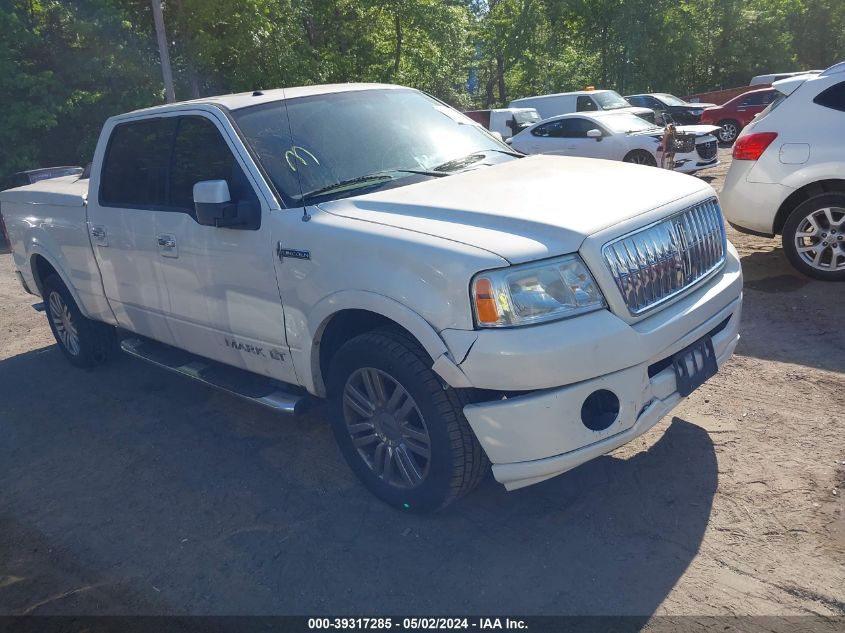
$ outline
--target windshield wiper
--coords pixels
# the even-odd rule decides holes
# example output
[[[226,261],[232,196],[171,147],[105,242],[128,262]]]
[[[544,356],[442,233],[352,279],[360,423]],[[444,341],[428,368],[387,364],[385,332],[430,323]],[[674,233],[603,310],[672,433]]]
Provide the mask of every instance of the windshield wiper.
[[[437,177],[441,177],[451,175],[449,173],[427,170],[403,169],[392,169],[372,173],[361,176],[340,181],[304,194],[303,199],[313,198],[347,188],[356,188],[355,185],[365,186],[368,184],[377,184],[384,181],[392,180],[395,178],[390,174],[404,173],[425,175]]]
[[[501,149],[489,148],[490,149],[479,150],[462,157],[456,158],[436,166],[432,169],[439,172],[446,171],[453,171],[456,169],[473,164],[484,158],[485,154],[491,152],[500,153],[518,158],[522,158],[524,155],[515,151],[510,151]]]

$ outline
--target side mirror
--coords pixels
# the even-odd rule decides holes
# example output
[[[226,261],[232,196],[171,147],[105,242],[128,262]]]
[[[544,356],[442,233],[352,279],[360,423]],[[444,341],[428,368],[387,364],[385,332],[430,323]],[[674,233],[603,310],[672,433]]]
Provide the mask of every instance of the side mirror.
[[[586,135],[590,138],[594,138],[598,141],[600,141],[603,135],[601,131],[598,129],[591,129],[587,131]]]
[[[210,180],[195,183],[193,187],[193,197],[197,222],[202,225],[218,227],[238,228],[256,230],[260,224],[260,207],[249,201],[232,202],[227,182],[223,180]]]
[[[495,137],[497,140],[502,141],[504,140],[502,135],[500,132],[496,131],[490,131],[491,135]]]

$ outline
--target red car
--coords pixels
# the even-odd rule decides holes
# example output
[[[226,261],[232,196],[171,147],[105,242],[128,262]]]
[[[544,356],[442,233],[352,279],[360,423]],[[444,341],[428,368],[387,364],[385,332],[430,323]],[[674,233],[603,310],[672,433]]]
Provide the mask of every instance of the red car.
[[[720,141],[731,144],[735,141],[741,130],[759,113],[772,103],[778,93],[774,88],[763,88],[746,92],[728,101],[722,105],[708,108],[703,111],[700,121],[701,124],[717,125],[721,127],[718,136]]]

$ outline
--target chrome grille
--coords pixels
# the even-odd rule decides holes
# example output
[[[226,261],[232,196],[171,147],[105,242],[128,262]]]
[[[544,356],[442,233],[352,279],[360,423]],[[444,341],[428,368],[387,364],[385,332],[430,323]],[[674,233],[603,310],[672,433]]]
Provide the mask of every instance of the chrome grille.
[[[608,243],[603,248],[603,256],[626,303],[631,314],[638,315],[668,300],[706,277],[725,262],[726,236],[720,208],[716,199],[711,199]]]

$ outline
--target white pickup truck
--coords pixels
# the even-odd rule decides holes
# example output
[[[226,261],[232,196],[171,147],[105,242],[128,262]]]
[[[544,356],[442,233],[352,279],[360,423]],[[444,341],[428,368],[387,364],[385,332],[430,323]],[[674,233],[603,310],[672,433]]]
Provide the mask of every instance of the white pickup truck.
[[[5,191],[0,198],[16,271],[23,288],[40,297],[59,346],[72,364],[87,368],[108,360],[116,348],[277,410],[296,414],[310,398],[329,398],[333,431],[351,469],[374,494],[396,507],[419,511],[438,509],[474,488],[491,465],[495,478],[511,490],[542,481],[614,449],[651,428],[730,357],[737,343],[742,293],[741,263],[726,238],[719,205],[712,188],[698,179],[658,169],[599,160],[542,156],[522,157],[463,115],[418,91],[394,86],[347,84],[246,93],[150,108],[111,118],[105,123],[88,178],[63,177]]]

